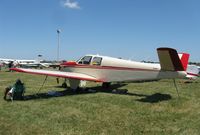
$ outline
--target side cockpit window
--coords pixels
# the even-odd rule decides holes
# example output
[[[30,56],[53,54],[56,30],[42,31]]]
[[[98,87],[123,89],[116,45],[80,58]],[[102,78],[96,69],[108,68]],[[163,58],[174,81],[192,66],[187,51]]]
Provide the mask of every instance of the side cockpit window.
[[[94,57],[92,63],[92,65],[95,65],[100,66],[102,61],[102,58],[100,57]]]
[[[90,64],[92,57],[93,56],[86,56],[84,57],[80,60],[79,60],[78,64]]]

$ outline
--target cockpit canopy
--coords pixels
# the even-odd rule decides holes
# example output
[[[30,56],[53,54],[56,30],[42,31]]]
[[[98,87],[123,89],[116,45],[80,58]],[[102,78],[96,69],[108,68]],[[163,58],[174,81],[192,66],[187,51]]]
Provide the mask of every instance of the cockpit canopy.
[[[103,57],[98,56],[94,56],[89,55],[82,57],[79,61],[78,59],[78,64],[92,65],[101,66],[102,58]]]

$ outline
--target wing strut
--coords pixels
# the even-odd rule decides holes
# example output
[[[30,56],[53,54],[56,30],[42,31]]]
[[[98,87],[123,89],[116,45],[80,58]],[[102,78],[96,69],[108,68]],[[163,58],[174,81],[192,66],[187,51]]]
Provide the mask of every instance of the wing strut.
[[[37,96],[43,87],[46,81],[48,76],[46,74],[45,80],[44,80],[42,85],[39,89],[37,93]]]

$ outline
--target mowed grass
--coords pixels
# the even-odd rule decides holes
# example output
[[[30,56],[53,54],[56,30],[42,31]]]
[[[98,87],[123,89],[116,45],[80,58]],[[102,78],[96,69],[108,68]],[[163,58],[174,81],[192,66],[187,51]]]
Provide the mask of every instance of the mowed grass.
[[[45,76],[32,75],[12,72],[1,71],[0,74],[0,125],[0,135],[8,135],[47,134],[57,135],[61,134],[72,135],[94,135],[98,134],[105,135],[118,135],[141,134],[159,134],[180,134],[191,135],[200,134],[200,78],[192,83],[185,83],[187,80],[176,80],[180,95],[179,99],[172,80],[163,80],[151,82],[138,83],[120,84],[122,85],[115,84],[109,89],[100,89],[100,84],[90,83],[86,86],[99,91],[97,92],[80,92],[76,94],[68,92],[64,96],[54,97],[37,97],[28,99],[24,101],[20,101],[8,102],[3,100],[3,92],[6,86],[13,84],[18,77],[25,83],[26,89],[25,96],[35,95],[38,91],[45,77]],[[54,77],[49,77],[43,88],[39,93],[46,93],[49,91],[62,91],[66,89],[60,88]],[[128,94],[114,94],[110,91],[113,90],[128,90]]]

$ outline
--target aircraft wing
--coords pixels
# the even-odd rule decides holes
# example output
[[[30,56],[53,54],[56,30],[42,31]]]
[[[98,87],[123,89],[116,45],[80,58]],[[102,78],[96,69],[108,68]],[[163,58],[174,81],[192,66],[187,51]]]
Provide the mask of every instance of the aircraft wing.
[[[33,69],[17,68],[11,68],[9,69],[15,71],[20,72],[32,74],[41,75],[52,76],[57,77],[68,78],[80,80],[92,81],[99,82],[104,82],[101,80],[96,78],[89,75],[84,74],[80,73],[70,72],[58,71],[42,70]]]

